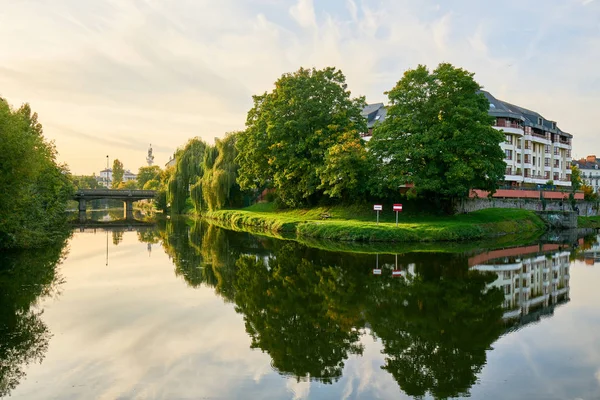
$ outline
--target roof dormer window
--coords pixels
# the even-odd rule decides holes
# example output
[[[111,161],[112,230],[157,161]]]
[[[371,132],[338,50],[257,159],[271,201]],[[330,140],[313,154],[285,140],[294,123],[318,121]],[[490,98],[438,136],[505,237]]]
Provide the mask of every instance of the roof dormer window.
[[[538,117],[538,125],[542,125],[543,121],[541,117]]]

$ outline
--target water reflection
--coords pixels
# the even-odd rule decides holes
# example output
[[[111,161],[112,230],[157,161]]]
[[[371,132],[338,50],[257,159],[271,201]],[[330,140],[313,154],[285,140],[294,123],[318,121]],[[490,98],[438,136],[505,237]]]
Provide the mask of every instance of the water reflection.
[[[65,254],[64,244],[39,250],[0,254],[0,397],[10,395],[13,390],[25,376],[26,366],[32,363],[41,363],[45,356],[52,335],[42,318],[43,311],[36,309],[36,305],[42,298],[59,294],[60,285],[63,281],[57,270],[57,266]]]
[[[350,355],[359,355],[364,351],[359,339],[365,331],[382,341],[385,360],[383,368],[391,374],[406,394],[419,397],[428,394],[436,398],[467,396],[486,360],[486,352],[507,329],[506,318],[524,316],[540,304],[544,306],[558,302],[568,293],[568,268],[569,252],[560,250],[564,246],[552,245],[556,251],[537,251],[535,256],[521,259],[516,249],[511,257],[489,257],[485,263],[479,258],[462,254],[410,253],[400,255],[340,253],[310,248],[292,241],[282,241],[240,233],[227,232],[211,225],[174,219],[161,225],[160,234],[164,248],[174,261],[176,274],[193,287],[211,286],[243,315],[247,332],[253,341],[251,346],[269,354],[274,368],[282,375],[292,376],[300,381],[309,379],[327,383],[336,382],[341,376],[345,362]]]
[[[66,293],[43,318],[35,305],[40,298],[57,292],[61,281],[55,267],[61,256],[60,250],[3,260],[1,272],[0,395],[8,395],[27,373],[36,377],[21,385],[21,395],[34,394],[39,376],[26,370],[26,364],[43,360],[51,335],[48,327],[69,327],[54,338],[45,363],[74,378],[54,391],[62,395],[76,381],[89,382],[94,389],[78,389],[83,399],[101,384],[111,388],[106,398],[160,397],[167,398],[192,398],[220,393],[208,381],[216,381],[235,388],[224,397],[282,398],[281,386],[314,387],[318,397],[341,398],[349,387],[354,396],[393,398],[403,393],[411,397],[449,398],[481,394],[481,383],[491,367],[507,371],[525,363],[510,359],[501,363],[487,363],[516,347],[504,344],[509,337],[522,338],[541,317],[552,315],[556,307],[570,300],[572,258],[588,257],[594,242],[581,239],[575,248],[558,242],[485,251],[411,252],[393,254],[340,252],[314,248],[294,242],[223,230],[212,225],[181,219],[159,220],[155,226],[114,226],[109,229],[84,226],[71,256]],[[555,328],[539,336],[553,344],[568,343]],[[376,386],[389,381],[391,390],[381,396]],[[496,398],[523,398],[522,393],[512,397],[496,389]],[[80,351],[75,357],[62,357],[71,346]],[[376,367],[376,372],[364,367],[362,361]],[[588,373],[588,365],[577,364],[581,371]],[[361,376],[354,388],[351,375]],[[578,291],[568,310],[582,296]],[[44,377],[55,376],[52,367]],[[85,325],[73,314],[84,316]],[[200,370],[206,381],[197,379]],[[504,345],[504,351],[490,351]],[[256,364],[242,362],[252,358]],[[548,339],[554,334],[560,341]]]

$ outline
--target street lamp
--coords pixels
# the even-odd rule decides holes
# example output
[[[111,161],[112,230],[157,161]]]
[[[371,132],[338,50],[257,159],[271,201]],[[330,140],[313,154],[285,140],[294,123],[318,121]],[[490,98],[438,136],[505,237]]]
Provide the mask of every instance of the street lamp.
[[[106,171],[106,188],[108,188],[108,183],[109,177],[108,173],[109,163],[109,155],[106,155],[106,160],[107,164]]]

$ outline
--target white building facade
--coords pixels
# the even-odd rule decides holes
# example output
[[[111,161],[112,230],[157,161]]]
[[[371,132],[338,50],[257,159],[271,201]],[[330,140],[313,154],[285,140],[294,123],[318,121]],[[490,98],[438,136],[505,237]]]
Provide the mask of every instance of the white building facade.
[[[97,176],[97,180],[100,185],[107,188],[111,188],[113,179],[113,171],[111,167],[107,169],[101,170],[99,176]],[[123,176],[123,182],[125,182],[137,179],[137,175],[132,173],[130,170],[125,170]]]
[[[505,184],[513,186],[522,186],[523,184],[542,185],[551,180],[555,186],[566,187],[571,187],[571,165],[572,135],[561,130],[557,127],[556,122],[548,120],[536,112],[498,100],[489,93],[482,91],[490,103],[489,114],[495,118],[494,128],[505,132],[505,142],[500,145],[505,154],[506,171],[505,176]]]
[[[488,92],[482,91],[490,103],[489,115],[495,117],[494,129],[503,131],[505,135],[505,142],[500,145],[505,155],[506,170],[503,184],[510,186],[522,186],[545,185],[548,181],[552,181],[554,185],[562,187],[571,187],[571,165],[572,135],[559,129],[554,121],[547,120],[539,114],[533,111],[498,100]],[[369,141],[374,127],[385,120],[387,114],[387,110],[383,103],[369,104],[364,108],[361,114],[367,121],[367,131],[361,135],[365,141]]]

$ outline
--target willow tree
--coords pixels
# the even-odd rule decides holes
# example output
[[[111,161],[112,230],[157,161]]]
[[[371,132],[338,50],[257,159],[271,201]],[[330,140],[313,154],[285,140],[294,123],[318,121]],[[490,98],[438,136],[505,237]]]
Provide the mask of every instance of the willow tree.
[[[211,151],[209,156],[205,157],[203,184],[203,197],[209,210],[216,210],[221,209],[226,206],[237,206],[241,205],[241,191],[236,181],[237,179],[239,166],[236,161],[237,154],[236,143],[238,133],[229,133],[222,139],[217,139],[214,148],[214,152]]]
[[[189,140],[183,149],[179,149],[176,153],[176,162],[175,169],[168,182],[167,199],[170,204],[172,212],[176,214],[184,212],[187,199],[190,197],[196,212],[202,211],[202,185],[201,180],[204,171],[203,164],[204,156],[207,146],[205,142],[198,138],[194,138]]]

